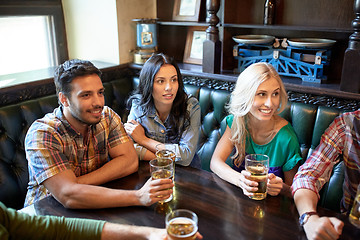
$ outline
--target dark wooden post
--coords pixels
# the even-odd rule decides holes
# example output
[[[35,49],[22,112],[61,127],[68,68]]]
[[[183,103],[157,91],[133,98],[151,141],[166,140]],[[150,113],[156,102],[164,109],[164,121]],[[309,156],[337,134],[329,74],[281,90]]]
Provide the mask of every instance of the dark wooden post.
[[[221,43],[219,39],[219,31],[216,25],[219,23],[219,19],[216,15],[219,9],[220,5],[220,0],[206,0],[206,7],[209,15],[205,21],[210,24],[206,31],[206,39],[203,44],[203,59],[202,66],[203,72],[212,73],[220,73],[221,51]]]
[[[340,86],[340,90],[349,92],[360,93],[360,0],[354,0],[354,10],[357,17],[352,21],[352,25],[354,32],[349,38],[349,42],[348,47],[345,52]]]

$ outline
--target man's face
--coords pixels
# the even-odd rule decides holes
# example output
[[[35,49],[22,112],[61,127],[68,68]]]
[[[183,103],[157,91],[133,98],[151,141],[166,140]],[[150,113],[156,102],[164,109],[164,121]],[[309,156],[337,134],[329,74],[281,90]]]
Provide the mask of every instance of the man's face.
[[[91,125],[95,124],[99,122],[101,118],[101,114],[104,106],[104,88],[102,82],[100,78],[97,74],[88,75],[77,77],[71,82],[71,89],[70,97],[66,99],[65,104],[63,101],[64,110],[64,114],[66,118],[73,127],[80,131],[82,131],[87,125]]]

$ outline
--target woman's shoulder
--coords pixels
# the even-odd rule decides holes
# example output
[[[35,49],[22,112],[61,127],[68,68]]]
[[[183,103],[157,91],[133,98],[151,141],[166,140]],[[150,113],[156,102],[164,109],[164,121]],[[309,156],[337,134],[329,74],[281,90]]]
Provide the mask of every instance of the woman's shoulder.
[[[129,101],[129,104],[131,104],[131,107],[140,105],[141,97],[139,94],[134,94],[136,95],[131,96],[128,101]]]
[[[187,106],[188,110],[195,109],[193,108],[197,108],[201,109],[200,108],[199,102],[196,97],[189,95],[187,101]]]
[[[233,122],[234,116],[235,115],[230,114],[225,117],[226,119],[226,123],[229,128],[231,128]]]
[[[288,124],[290,123],[285,119],[281,117],[278,115],[274,115],[277,125],[278,128],[280,129]]]
[[[296,137],[296,135],[295,131],[290,123],[286,120],[280,117],[277,128],[279,129],[278,132],[279,135],[286,139],[287,138]]]
[[[198,99],[190,94],[189,93],[187,101],[188,105],[195,105],[199,104],[199,103]]]
[[[139,99],[133,99],[132,102],[130,110],[129,116],[131,116],[130,118],[134,119],[138,119],[139,117],[144,115],[145,114],[145,110],[143,106],[141,106],[140,101]],[[155,110],[150,112],[152,113],[147,114],[149,115],[151,115],[155,114]]]

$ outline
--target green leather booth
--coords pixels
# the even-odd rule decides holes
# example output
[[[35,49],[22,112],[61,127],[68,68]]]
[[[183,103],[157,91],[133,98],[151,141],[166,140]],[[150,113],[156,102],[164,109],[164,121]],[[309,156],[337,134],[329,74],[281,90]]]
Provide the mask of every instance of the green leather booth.
[[[28,177],[27,161],[25,156],[24,147],[24,140],[27,130],[33,121],[44,116],[58,106],[56,95],[54,95],[28,100],[18,103],[0,107],[0,200],[8,206],[18,209],[22,208],[27,189]],[[206,87],[201,87],[189,84],[185,84],[187,92],[198,98],[201,108],[201,114],[202,122],[200,136],[199,147],[197,152],[202,162],[202,169],[210,171],[209,165],[212,154],[225,128],[225,123],[223,120],[226,115],[225,106],[229,98],[230,92],[225,90],[217,90]],[[313,105],[290,102],[282,115],[285,118],[292,124],[298,136],[304,158],[309,155],[314,148],[318,145],[321,135],[328,126],[340,112],[340,110],[326,107],[320,107]],[[125,103],[130,93],[137,85],[138,78],[126,77],[119,79],[104,83],[105,89],[105,103],[112,108],[126,121],[128,112],[125,107]],[[338,210],[342,192],[343,174],[342,163],[334,169],[334,173],[329,183],[323,188],[321,201],[319,204],[327,208]]]

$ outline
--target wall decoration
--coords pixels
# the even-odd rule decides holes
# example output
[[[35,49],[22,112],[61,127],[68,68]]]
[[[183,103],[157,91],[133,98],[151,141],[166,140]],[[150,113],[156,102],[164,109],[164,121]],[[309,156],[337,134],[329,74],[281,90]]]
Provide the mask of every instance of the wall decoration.
[[[199,19],[201,0],[175,0],[173,12],[173,20],[182,21],[196,21],[196,23]]]
[[[205,39],[206,41],[206,27],[189,27],[187,35],[186,46],[185,45],[184,57],[183,62],[186,63],[198,64],[202,65],[203,51],[203,43]]]

